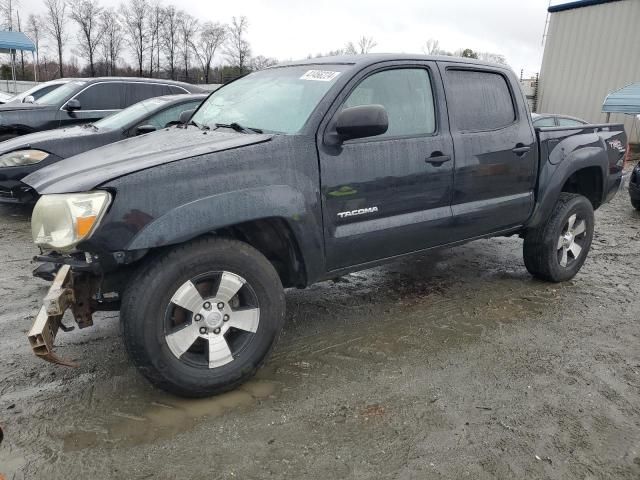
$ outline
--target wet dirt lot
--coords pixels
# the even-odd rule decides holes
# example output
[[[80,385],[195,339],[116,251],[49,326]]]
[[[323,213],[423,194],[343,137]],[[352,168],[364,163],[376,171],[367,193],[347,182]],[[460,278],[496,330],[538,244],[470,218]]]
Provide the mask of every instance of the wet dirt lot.
[[[572,282],[556,285],[535,281],[525,272],[519,238],[493,239],[402,261],[288,294],[286,328],[270,361],[255,380],[236,391],[211,399],[194,401],[175,398],[150,387],[127,361],[119,336],[117,313],[98,314],[96,328],[59,334],[58,353],[81,363],[77,370],[43,363],[31,355],[26,335],[48,284],[31,277],[30,257],[37,252],[31,244],[27,210],[0,206],[0,419],[5,439],[0,445],[0,477],[64,479],[332,478],[561,479],[640,479],[640,214],[632,210],[625,191],[614,202],[598,211],[595,242],[584,269]]]

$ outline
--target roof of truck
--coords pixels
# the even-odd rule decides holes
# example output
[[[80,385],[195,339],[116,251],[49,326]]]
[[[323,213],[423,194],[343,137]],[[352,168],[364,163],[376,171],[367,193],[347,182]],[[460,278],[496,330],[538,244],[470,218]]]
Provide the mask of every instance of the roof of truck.
[[[421,61],[435,61],[461,63],[479,65],[488,65],[494,67],[509,68],[508,66],[465,57],[411,54],[375,53],[376,54],[353,55],[330,56],[307,59],[295,61],[284,62],[272,68],[276,68],[284,66],[305,65],[339,64],[352,65],[361,67],[385,61],[391,61],[395,60],[404,61],[416,60]]]

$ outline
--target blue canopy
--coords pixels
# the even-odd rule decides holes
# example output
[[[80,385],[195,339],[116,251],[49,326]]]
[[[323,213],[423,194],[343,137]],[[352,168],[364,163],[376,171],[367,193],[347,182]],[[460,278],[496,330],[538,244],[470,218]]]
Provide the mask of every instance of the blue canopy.
[[[640,82],[638,83],[631,84],[609,94],[606,98],[603,105],[602,111],[606,113],[640,114]]]
[[[32,52],[36,50],[35,45],[24,33],[13,31],[0,31],[0,49],[5,50],[23,50]]]

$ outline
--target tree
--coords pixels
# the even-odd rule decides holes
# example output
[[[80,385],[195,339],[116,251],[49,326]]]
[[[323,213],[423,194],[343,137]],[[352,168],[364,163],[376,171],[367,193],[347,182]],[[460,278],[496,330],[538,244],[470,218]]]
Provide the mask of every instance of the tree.
[[[227,30],[225,26],[219,23],[206,22],[202,26],[200,30],[198,41],[192,44],[193,49],[196,56],[199,60],[203,70],[205,83],[209,84],[209,74],[211,66],[216,50],[222,45],[226,38]]]
[[[143,77],[143,69],[145,54],[148,49],[148,45],[149,33],[147,27],[147,15],[149,7],[147,0],[131,0],[127,3],[119,6],[125,33],[128,41],[135,56],[138,68],[138,75]]]
[[[360,52],[360,54],[367,54],[371,52],[377,45],[377,44],[373,38],[374,37],[369,37],[363,36],[359,39],[358,44],[358,45]]]
[[[38,73],[39,78],[39,67],[40,59],[39,57],[40,41],[42,33],[42,21],[40,17],[33,14],[29,14],[27,21],[26,32],[27,34],[33,42],[36,50],[35,61],[35,65],[34,67]]]
[[[161,34],[162,27],[164,20],[164,14],[165,12],[159,1],[155,1],[151,8],[148,27],[149,31],[150,47],[150,70],[149,68],[150,77],[153,77],[154,67],[158,75],[160,70]]]
[[[66,26],[66,11],[67,5],[64,0],[44,0],[45,12],[45,17],[44,26],[45,30],[54,41],[56,43],[58,55],[58,64],[60,77],[64,77],[63,68],[63,53],[64,43],[67,39]]]
[[[102,10],[100,18],[100,24],[103,31],[102,41],[100,45],[103,59],[109,75],[115,75],[117,62],[121,52],[123,43],[123,31],[118,14],[113,8]]]
[[[248,28],[248,22],[247,17],[244,16],[238,17],[233,16],[231,25],[229,27],[229,42],[225,52],[232,66],[239,68],[240,74],[243,74],[251,55],[251,50],[249,42],[246,40],[245,35]]]
[[[276,59],[262,56],[263,55],[259,55],[252,58],[250,62],[250,66],[252,71],[258,71],[278,64],[278,61]]]
[[[9,31],[13,31],[14,21],[14,12],[16,12],[17,4],[17,0],[0,0],[0,26],[4,29]]]
[[[477,58],[484,61],[504,65],[508,64],[504,55],[488,52],[477,52]]]
[[[190,55],[192,48],[193,40],[198,30],[198,20],[187,13],[181,12],[179,20],[180,51],[183,62],[185,74],[185,80],[189,80],[189,73]]]
[[[377,44],[373,38],[373,37],[362,36],[358,41],[356,46],[353,42],[348,42],[345,47],[344,52],[347,55],[369,54],[371,51]]]
[[[70,14],[70,18],[79,26],[78,37],[80,54],[88,60],[91,77],[95,77],[95,57],[97,49],[101,42],[105,31],[103,25],[100,21],[103,8],[98,5],[97,0],[69,0]]]
[[[436,39],[430,38],[426,43],[424,47],[423,48],[424,53],[428,55],[439,55],[440,53],[440,45],[438,40]]]
[[[25,80],[25,67],[24,54],[24,50],[20,50],[21,64],[21,79]],[[22,28],[21,21],[19,13],[20,12],[16,10],[17,30],[22,33]]]
[[[478,58],[478,54],[471,49],[467,48],[466,48],[462,50],[459,56],[466,58],[471,58],[476,59]]]
[[[176,72],[179,38],[180,12],[172,5],[164,9],[164,21],[162,25],[162,42],[169,72],[171,79],[176,80]]]

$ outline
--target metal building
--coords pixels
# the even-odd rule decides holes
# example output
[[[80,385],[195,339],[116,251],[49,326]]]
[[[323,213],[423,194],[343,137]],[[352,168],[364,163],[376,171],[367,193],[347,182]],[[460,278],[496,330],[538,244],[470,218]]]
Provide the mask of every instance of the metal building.
[[[581,0],[549,7],[550,16],[539,83],[537,112],[568,114],[591,122],[604,123],[607,115],[602,112],[602,104],[608,94],[625,86],[640,81],[640,0]],[[633,128],[634,116],[619,114],[611,114],[610,122],[624,123],[631,142],[640,142],[637,128]]]

